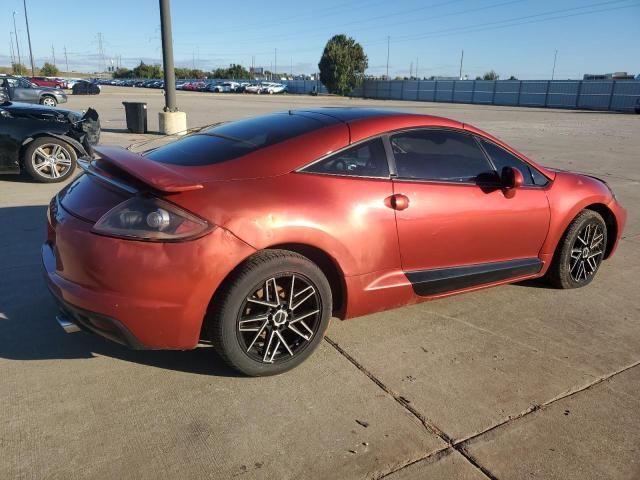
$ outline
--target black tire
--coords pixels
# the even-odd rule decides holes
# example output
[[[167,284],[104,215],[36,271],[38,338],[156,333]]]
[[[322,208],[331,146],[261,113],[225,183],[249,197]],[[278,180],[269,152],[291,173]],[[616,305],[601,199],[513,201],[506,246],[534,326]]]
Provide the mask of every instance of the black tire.
[[[216,295],[208,322],[210,338],[216,350],[225,362],[233,368],[249,376],[265,376],[279,374],[296,367],[312,354],[322,340],[330,320],[332,305],[332,295],[328,281],[320,269],[306,257],[289,251],[276,249],[259,252],[243,263],[223,285]],[[298,293],[307,285],[313,287],[310,291],[314,297],[303,308],[319,310],[317,314],[300,313],[292,311],[299,307],[291,290],[295,291],[294,285],[296,280],[291,281],[292,287],[287,293],[286,286],[290,277],[298,280]],[[271,301],[282,305],[256,306],[256,310],[265,309],[258,314],[250,310],[254,307],[253,299],[269,299],[270,284],[279,295]],[[275,314],[281,309],[290,312],[279,319],[285,323],[279,324]],[[254,322],[254,330],[249,330],[247,322]],[[247,324],[247,330],[243,333],[240,322]],[[311,328],[300,319],[296,319],[296,315],[305,319]],[[274,338],[277,343],[274,349],[270,349]],[[279,350],[280,339],[286,347]],[[271,359],[267,359],[269,352],[275,352]],[[254,295],[259,291],[263,292],[261,297]],[[258,317],[258,320],[245,320]],[[308,336],[300,335],[300,331]]]
[[[552,263],[546,277],[553,286],[564,289],[577,288],[588,285],[594,278],[601,264],[605,253],[607,242],[607,228],[603,218],[599,213],[591,210],[584,210],[573,219],[557,246]]]
[[[77,155],[73,147],[69,144],[57,138],[51,137],[40,137],[31,142],[24,151],[22,159],[22,164],[27,173],[35,180],[42,183],[56,183],[64,181],[72,175],[76,168],[77,164]],[[58,145],[62,150],[60,155],[64,157],[64,165],[61,160],[59,164],[41,167],[42,156],[36,153],[37,150],[53,153],[50,146]],[[54,168],[57,173],[54,173]]]
[[[51,95],[45,95],[41,98],[39,103],[43,105],[47,105],[53,107],[57,106],[58,103],[55,97]]]

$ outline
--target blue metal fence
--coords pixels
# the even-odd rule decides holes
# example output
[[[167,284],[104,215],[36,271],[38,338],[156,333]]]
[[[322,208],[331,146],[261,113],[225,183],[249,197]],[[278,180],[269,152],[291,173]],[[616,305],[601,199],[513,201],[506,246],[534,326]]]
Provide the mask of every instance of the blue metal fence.
[[[366,80],[352,95],[366,98],[478,104],[599,110],[633,111],[640,96],[640,81],[632,80],[607,80],[587,81],[573,80],[557,81],[535,80],[500,80],[496,81],[474,80]]]

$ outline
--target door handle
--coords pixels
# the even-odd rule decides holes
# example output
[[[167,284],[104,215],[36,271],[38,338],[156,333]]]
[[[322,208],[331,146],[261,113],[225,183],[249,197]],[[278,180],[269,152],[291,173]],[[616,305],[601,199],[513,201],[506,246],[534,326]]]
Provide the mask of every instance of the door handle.
[[[406,195],[400,194],[395,194],[390,196],[385,199],[385,205],[389,208],[396,210],[404,210],[409,207],[409,199]]]

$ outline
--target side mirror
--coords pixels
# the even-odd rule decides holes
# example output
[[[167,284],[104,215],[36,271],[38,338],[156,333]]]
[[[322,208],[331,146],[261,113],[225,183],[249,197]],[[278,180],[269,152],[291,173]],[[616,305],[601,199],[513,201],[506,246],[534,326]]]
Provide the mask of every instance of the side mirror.
[[[508,189],[513,189],[521,187],[524,183],[524,179],[523,175],[520,170],[514,167],[507,166],[502,169],[501,176],[501,181],[503,188]]]

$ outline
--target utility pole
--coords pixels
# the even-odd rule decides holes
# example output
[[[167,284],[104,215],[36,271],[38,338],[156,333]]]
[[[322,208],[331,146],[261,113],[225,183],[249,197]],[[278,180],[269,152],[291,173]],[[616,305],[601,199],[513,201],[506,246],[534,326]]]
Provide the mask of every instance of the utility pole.
[[[52,51],[53,65],[56,65],[55,52],[54,46],[52,45],[51,47]]]
[[[10,52],[12,68],[14,66],[16,62],[15,60],[13,43],[13,39],[12,32],[9,32],[10,38]]]
[[[19,46],[19,42],[17,34],[17,30],[15,17],[16,13],[17,12],[13,11],[13,12],[14,34],[16,39],[16,47],[18,60],[18,64],[21,64],[21,58]]]
[[[25,19],[27,31],[30,59],[32,74],[35,78],[35,69],[33,59],[31,42],[29,26],[27,13],[26,0],[23,0],[24,11],[25,15]]]
[[[159,0],[163,59],[165,103],[165,106],[162,112],[159,112],[159,128],[161,133],[166,134],[182,134],[186,133],[187,124],[186,113],[178,111],[176,103],[175,74],[173,51],[172,30],[171,21],[170,0]]]
[[[459,75],[459,79],[462,80],[462,73],[463,63],[464,55],[464,51],[462,48],[461,55],[460,64]]]
[[[290,76],[291,77],[293,77],[293,60],[291,56]]]
[[[411,61],[410,64],[409,76],[409,80],[411,80],[413,76],[413,61]]]
[[[555,51],[553,65],[551,80],[554,80],[557,57],[558,52],[557,48]]]
[[[106,69],[105,58],[104,60],[103,40],[102,33],[100,32],[99,31],[97,35],[98,39],[98,45],[99,55],[101,63],[101,67],[103,71]]]
[[[66,44],[64,47],[64,52],[66,68],[66,72],[69,72],[68,58],[67,53]]]
[[[277,79],[277,48],[275,48],[274,51],[274,72],[276,75],[276,81]]]
[[[386,79],[389,80],[389,63],[390,45],[390,36],[388,36],[387,39],[388,49],[387,47],[387,52],[386,71]]]
[[[416,57],[416,62],[415,73],[416,79],[419,79],[418,74],[419,57]]]

